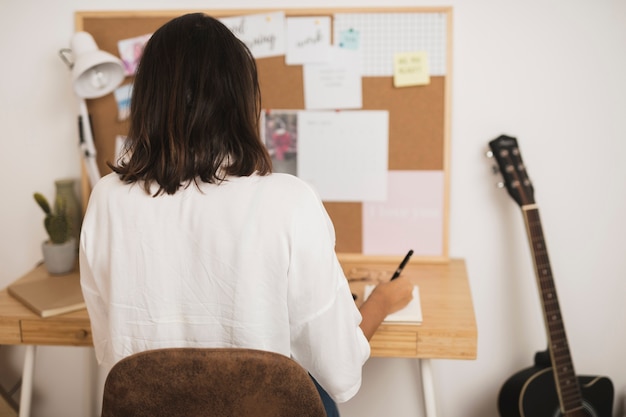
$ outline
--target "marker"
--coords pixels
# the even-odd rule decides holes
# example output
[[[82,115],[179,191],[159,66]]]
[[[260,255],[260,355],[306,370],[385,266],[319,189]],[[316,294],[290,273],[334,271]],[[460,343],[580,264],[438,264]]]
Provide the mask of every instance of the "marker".
[[[391,280],[393,280],[399,277],[402,271],[408,262],[413,253],[413,250],[411,249],[404,258],[391,278]]]

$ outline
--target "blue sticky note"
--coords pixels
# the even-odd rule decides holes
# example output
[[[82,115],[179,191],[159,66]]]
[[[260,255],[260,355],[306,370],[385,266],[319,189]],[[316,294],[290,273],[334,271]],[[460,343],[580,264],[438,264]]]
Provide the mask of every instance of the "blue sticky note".
[[[353,29],[349,29],[340,33],[339,43],[339,47],[346,49],[355,50],[359,49],[360,40],[360,36],[359,32]]]

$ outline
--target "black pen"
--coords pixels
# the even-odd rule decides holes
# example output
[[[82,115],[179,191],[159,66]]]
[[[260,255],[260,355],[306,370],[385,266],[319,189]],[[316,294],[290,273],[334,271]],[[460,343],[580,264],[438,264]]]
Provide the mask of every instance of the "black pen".
[[[402,271],[408,262],[413,253],[413,250],[411,249],[404,258],[391,278],[391,280],[393,280],[399,277]]]

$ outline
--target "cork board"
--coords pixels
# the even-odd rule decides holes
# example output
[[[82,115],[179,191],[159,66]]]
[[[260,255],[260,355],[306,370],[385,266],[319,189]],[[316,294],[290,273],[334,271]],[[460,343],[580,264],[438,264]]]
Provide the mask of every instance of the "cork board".
[[[393,88],[393,75],[373,76],[365,74],[362,79],[363,110],[388,110],[389,116],[388,171],[430,171],[441,172],[443,176],[441,211],[438,215],[438,240],[436,252],[426,254],[416,251],[414,259],[426,261],[448,261],[449,161],[449,142],[451,66],[451,39],[452,13],[450,7],[436,8],[321,9],[280,9],[287,16],[329,16],[335,20],[337,16],[384,17],[393,19],[400,16],[434,15],[444,23],[444,40],[438,40],[442,45],[441,69],[430,75],[430,84],[408,88]],[[108,11],[104,12],[76,12],[76,31],[88,31],[101,49],[119,56],[118,41],[151,33],[170,19],[191,11]],[[263,109],[304,109],[303,66],[287,66],[283,56],[257,59]],[[127,121],[118,121],[117,106],[113,93],[101,98],[88,100],[87,105],[91,116],[99,167],[102,175],[111,172],[105,162],[114,160],[116,135],[126,135],[128,127]],[[363,257],[363,202],[323,202],[336,228],[336,251],[345,258]],[[275,11],[277,10],[201,10],[217,18]],[[83,199],[87,198],[89,190],[88,180],[83,179]],[[427,28],[408,37],[428,36]],[[368,252],[368,256],[389,259],[389,254],[377,256]],[[132,77],[127,77],[123,84],[132,84]],[[420,193],[418,189],[406,191]]]

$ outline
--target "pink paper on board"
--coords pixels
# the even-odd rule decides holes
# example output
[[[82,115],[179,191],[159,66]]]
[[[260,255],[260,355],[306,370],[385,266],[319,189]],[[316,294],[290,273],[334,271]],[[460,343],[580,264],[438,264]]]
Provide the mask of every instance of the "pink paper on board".
[[[388,171],[388,193],[387,200],[383,202],[366,202],[362,203],[363,211],[363,254],[370,255],[394,255],[403,256],[410,249],[414,249],[414,256],[443,256],[443,231],[444,175],[443,171]]]

